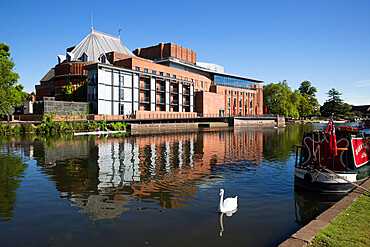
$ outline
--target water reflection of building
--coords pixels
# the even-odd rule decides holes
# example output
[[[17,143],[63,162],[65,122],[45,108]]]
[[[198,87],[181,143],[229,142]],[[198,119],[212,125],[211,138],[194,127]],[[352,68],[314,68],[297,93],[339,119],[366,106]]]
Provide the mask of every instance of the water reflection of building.
[[[241,128],[232,130],[228,129],[223,131],[203,131],[188,133],[160,134],[152,134],[119,138],[75,138],[65,141],[49,140],[42,145],[42,152],[38,143],[34,152],[37,156],[38,164],[43,166],[41,171],[49,175],[49,179],[54,180],[61,197],[67,198],[76,206],[82,208],[81,212],[89,212],[91,219],[114,218],[130,208],[130,201],[139,201],[138,209],[144,209],[146,203],[151,203],[150,208],[181,208],[188,205],[187,201],[192,200],[197,190],[197,186],[203,179],[210,179],[216,165],[223,168],[223,164],[232,163],[236,166],[244,167],[245,164],[260,165],[262,156],[263,136],[262,131]],[[46,164],[50,162],[54,162],[52,166]],[[154,199],[156,206],[152,206]]]

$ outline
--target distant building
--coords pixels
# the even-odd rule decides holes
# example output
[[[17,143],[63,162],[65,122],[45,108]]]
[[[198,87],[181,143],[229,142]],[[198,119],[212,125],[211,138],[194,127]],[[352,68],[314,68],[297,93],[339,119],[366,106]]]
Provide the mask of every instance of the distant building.
[[[370,105],[360,105],[358,106],[353,106],[351,111],[355,113],[357,115],[361,117],[369,117],[370,115]]]
[[[58,56],[59,64],[49,71],[41,81],[41,85],[35,86],[38,98],[54,95],[57,100],[61,100],[61,88],[71,80],[76,87],[87,81],[87,100],[92,103],[92,109],[95,114],[106,115],[131,115],[142,111],[147,112],[192,112],[210,116],[227,116],[253,114],[263,114],[263,88],[261,80],[225,73],[223,67],[217,64],[196,62],[196,52],[172,43],[161,43],[151,47],[139,48],[131,52],[121,43],[119,38],[93,30],[78,46],[68,48],[65,56]]]

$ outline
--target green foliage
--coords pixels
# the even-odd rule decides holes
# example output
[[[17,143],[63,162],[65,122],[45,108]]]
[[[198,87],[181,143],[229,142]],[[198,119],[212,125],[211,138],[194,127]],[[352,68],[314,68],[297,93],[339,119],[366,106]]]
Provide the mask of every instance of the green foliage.
[[[56,124],[53,123],[54,114],[50,113],[49,114],[45,114],[43,120],[41,124],[37,126],[37,132],[39,132],[43,131],[47,133],[58,130]]]
[[[334,116],[342,118],[353,115],[350,112],[352,108],[352,106],[344,102],[343,101],[340,97],[343,94],[336,90],[336,89],[332,88],[327,94],[328,94],[328,98],[329,98],[320,109],[321,114],[325,117],[330,117],[334,112]]]
[[[285,80],[276,84],[272,83],[264,86],[264,104],[267,108],[269,113],[274,114],[290,117],[296,118],[303,117],[307,117],[312,115],[316,115],[315,110],[317,111],[319,105],[317,99],[315,98],[316,88],[312,86],[309,81],[305,81],[301,83],[299,90],[292,91]]]
[[[17,125],[13,127],[12,130],[13,133],[20,133],[21,131],[21,125]]]
[[[62,87],[62,88],[61,92],[62,100],[67,101],[72,101],[72,95],[74,90],[73,87],[72,82],[69,82],[68,85]]]
[[[114,122],[109,124],[108,125],[108,129],[116,131],[121,130],[125,130],[126,128],[126,123],[124,122]]]
[[[62,87],[61,96],[62,94],[62,100],[67,101],[86,102],[87,100],[87,85],[86,83],[76,88],[76,90],[74,90],[72,82],[69,82],[67,86]]]
[[[268,112],[272,114],[277,114],[283,116],[288,116],[292,117],[297,118],[299,117],[299,113],[295,105],[296,102],[292,102],[294,96],[290,88],[285,80],[276,84],[270,83],[264,87],[264,106],[268,107]]]
[[[0,103],[0,114],[11,114],[14,107],[21,105],[21,100],[24,98],[23,87],[22,85],[15,86],[19,78],[18,74],[12,71],[14,67],[14,64],[10,58],[9,46],[3,43],[0,43]]]
[[[16,190],[20,187],[24,173],[28,165],[23,162],[22,158],[11,153],[6,154],[0,153],[0,221],[10,221],[13,217],[13,212],[15,208],[15,204],[17,199],[16,195]]]
[[[313,109],[310,115],[312,114],[315,115],[320,115],[319,111],[320,107],[320,106],[317,99],[316,100],[316,95],[317,89],[311,85],[312,84],[308,81],[303,81],[300,85],[299,89],[298,89],[300,93],[308,102],[312,107]]]
[[[311,245],[315,246],[370,246],[370,237],[369,233],[370,227],[370,199],[369,195],[362,195],[348,208],[344,211],[325,228],[318,234],[314,238]]]
[[[35,131],[35,128],[33,124],[21,123],[20,127],[20,131],[24,133],[27,132],[31,132]]]

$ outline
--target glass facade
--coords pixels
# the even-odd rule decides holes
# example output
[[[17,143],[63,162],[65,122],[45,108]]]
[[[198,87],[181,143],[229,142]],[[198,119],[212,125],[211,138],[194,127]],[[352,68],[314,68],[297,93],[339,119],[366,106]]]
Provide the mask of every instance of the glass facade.
[[[252,85],[256,84],[255,83],[251,81],[247,80],[234,78],[226,76],[214,75],[214,84],[217,85],[223,86],[240,88],[247,89],[252,89]]]

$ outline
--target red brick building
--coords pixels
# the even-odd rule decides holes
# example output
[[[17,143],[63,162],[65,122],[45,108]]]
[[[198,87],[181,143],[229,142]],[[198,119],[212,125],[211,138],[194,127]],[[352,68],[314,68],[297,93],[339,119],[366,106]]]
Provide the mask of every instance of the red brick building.
[[[96,83],[90,83],[89,99],[96,105],[95,110],[97,114],[119,115],[125,112],[133,113],[139,111],[196,112],[207,116],[228,116],[253,114],[263,114],[263,88],[261,80],[225,73],[223,67],[215,64],[201,63],[196,60],[196,52],[172,43],[161,43],[151,47],[139,48],[131,52],[120,42],[119,38],[93,30],[79,45],[66,49],[66,56],[58,56],[59,64],[50,70],[41,80],[41,84],[36,86],[36,95],[39,100],[46,96],[53,96],[60,101],[62,87],[66,85],[71,81],[76,88],[88,80],[92,81],[97,75],[99,70],[105,68],[111,71],[111,79],[105,75],[104,87],[98,88]],[[114,69],[124,68],[117,74],[129,73],[132,78],[137,78],[138,91],[133,89],[126,93],[125,101],[121,101],[122,96],[116,96],[118,90],[123,91],[127,89],[114,89]],[[105,67],[91,66],[95,64],[110,65]],[[99,100],[99,93],[104,98],[104,102]],[[132,103],[126,100],[131,97]],[[98,104],[106,104],[100,108]],[[170,90],[165,93],[167,86]],[[134,96],[127,97],[129,94]]]

